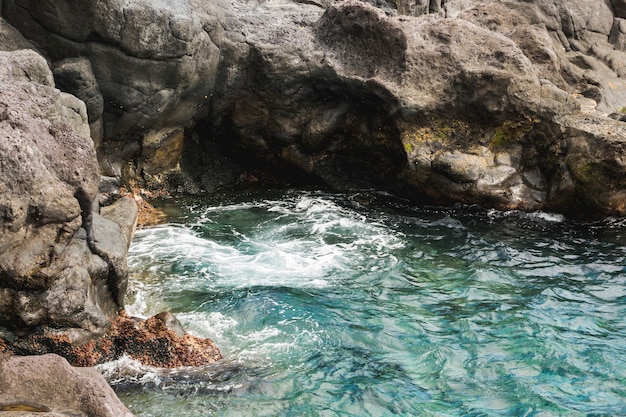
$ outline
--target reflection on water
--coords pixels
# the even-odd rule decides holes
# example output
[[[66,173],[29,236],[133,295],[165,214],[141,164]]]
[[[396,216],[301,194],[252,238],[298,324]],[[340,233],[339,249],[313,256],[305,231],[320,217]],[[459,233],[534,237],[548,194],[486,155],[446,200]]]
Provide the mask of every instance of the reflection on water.
[[[214,339],[226,357],[222,363],[203,368],[168,371],[142,367],[127,358],[101,367],[124,402],[138,416],[385,416],[389,415],[466,416],[547,416],[626,415],[626,221],[614,218],[598,224],[574,224],[552,213],[506,213],[468,208],[448,209],[414,208],[380,194],[335,195],[318,192],[290,191],[275,193],[222,196],[214,201],[170,204],[171,224],[138,231],[131,248],[129,263],[134,271],[128,302],[129,313],[144,316],[171,309],[191,333]]]

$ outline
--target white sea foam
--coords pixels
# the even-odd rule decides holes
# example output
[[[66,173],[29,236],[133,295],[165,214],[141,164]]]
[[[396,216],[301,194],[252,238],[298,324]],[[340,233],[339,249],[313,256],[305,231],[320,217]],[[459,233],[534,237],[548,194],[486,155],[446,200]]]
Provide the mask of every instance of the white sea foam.
[[[237,288],[261,285],[268,286],[312,287],[317,288],[331,285],[339,271],[350,268],[354,254],[371,247],[375,248],[373,255],[384,257],[385,251],[402,247],[402,240],[382,224],[367,221],[364,216],[341,207],[331,201],[315,197],[301,196],[294,200],[261,202],[206,208],[194,226],[166,225],[138,231],[131,247],[129,263],[134,270],[142,268],[155,278],[174,274],[178,277],[172,285],[182,286],[188,280],[197,285]],[[254,207],[265,213],[254,228],[239,231],[233,228],[225,244],[199,233],[215,221],[212,217],[234,210],[250,209]]]
[[[515,210],[509,211],[502,211],[494,209],[490,209],[487,213],[487,216],[491,218],[500,218],[514,216],[519,216],[530,220],[541,221],[556,223],[560,223],[565,221],[565,218],[562,214],[545,212],[541,211],[529,212],[528,213]]]
[[[115,385],[124,382],[130,382],[140,384],[151,384],[158,387],[161,383],[161,379],[157,372],[157,368],[148,367],[133,359],[125,355],[116,360],[95,366],[96,368],[107,380],[110,384]]]
[[[539,211],[536,212],[528,213],[527,216],[532,219],[537,219],[549,222],[560,223],[562,222],[566,219],[563,215],[555,213],[550,213]]]
[[[181,322],[187,331],[197,336],[210,338],[217,341],[224,339],[226,333],[230,332],[237,326],[238,322],[231,317],[226,316],[220,312],[210,312],[206,313],[202,312],[195,312],[191,313],[185,313],[177,314],[177,317]]]

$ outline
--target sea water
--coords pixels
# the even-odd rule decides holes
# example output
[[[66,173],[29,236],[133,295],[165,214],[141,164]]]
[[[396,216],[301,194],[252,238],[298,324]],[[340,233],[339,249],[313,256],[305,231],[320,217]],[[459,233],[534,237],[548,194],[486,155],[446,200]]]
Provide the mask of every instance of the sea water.
[[[260,416],[626,416],[626,219],[580,224],[549,213],[502,212],[471,207],[417,208],[381,193],[334,194],[316,191],[289,190],[266,192],[235,192],[200,201],[169,202],[162,207],[169,215],[167,224],[138,230],[130,248],[129,264],[132,271],[127,307],[130,314],[146,317],[165,310],[172,311],[191,334],[214,339],[225,358],[212,366],[167,370],[145,367],[127,358],[99,367],[133,414],[147,417]]]

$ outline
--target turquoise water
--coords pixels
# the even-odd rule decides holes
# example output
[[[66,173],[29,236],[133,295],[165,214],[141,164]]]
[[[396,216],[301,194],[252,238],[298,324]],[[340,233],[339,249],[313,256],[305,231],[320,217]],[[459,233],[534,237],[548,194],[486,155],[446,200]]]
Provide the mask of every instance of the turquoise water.
[[[170,214],[169,224],[137,231],[128,260],[134,272],[127,305],[131,315],[148,316],[164,310],[172,310],[191,333],[214,339],[226,357],[221,363],[203,368],[170,371],[146,368],[126,358],[101,368],[125,404],[139,416],[626,416],[626,220],[611,219],[591,224],[574,224],[553,213],[507,213],[471,208],[413,208],[382,194],[341,195],[307,191],[251,192],[220,196],[211,201],[171,203],[163,208]]]

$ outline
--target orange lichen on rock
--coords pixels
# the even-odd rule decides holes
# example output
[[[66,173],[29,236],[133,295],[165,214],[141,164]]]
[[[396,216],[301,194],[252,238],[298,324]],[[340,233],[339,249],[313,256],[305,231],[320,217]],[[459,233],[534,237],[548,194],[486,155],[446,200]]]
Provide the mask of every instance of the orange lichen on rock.
[[[165,214],[153,206],[147,199],[164,198],[170,196],[165,192],[160,193],[156,192],[151,192],[135,186],[132,186],[120,189],[120,195],[132,197],[138,206],[138,215],[137,226],[140,227],[151,226],[163,223],[165,218]]]
[[[199,366],[213,363],[221,359],[222,355],[217,347],[211,340],[197,337],[187,334],[180,336],[173,330],[169,328],[161,318],[155,316],[143,321],[136,321],[126,315],[120,315],[114,324],[114,337],[118,348],[131,357],[146,365],[169,368],[188,366]]]
[[[181,336],[166,324],[163,313],[142,321],[131,318],[122,311],[113,324],[113,339],[117,349],[144,364],[152,366],[170,368],[185,366],[198,366],[210,364],[219,360],[223,357],[216,345],[209,339],[201,338],[187,334]],[[174,317],[169,314],[165,317]]]
[[[111,323],[111,328],[108,334],[101,338],[82,344],[73,343],[66,335],[46,334],[32,335],[12,345],[0,344],[0,353],[5,349],[7,353],[14,353],[19,355],[53,353],[65,357],[72,366],[88,367],[116,359],[123,355],[127,355],[145,365],[166,368],[201,366],[219,361],[223,357],[216,345],[209,339],[197,337],[185,333],[177,319],[170,313],[161,313],[146,320],[130,317],[123,310]]]

